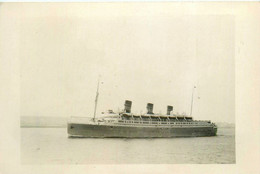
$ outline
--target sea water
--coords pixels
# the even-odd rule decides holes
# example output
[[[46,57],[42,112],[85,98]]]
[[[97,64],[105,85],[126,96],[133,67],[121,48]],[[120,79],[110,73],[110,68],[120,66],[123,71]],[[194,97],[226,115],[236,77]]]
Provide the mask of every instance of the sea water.
[[[68,138],[66,128],[21,128],[21,163],[24,164],[92,164],[201,164],[199,163],[208,164],[225,163],[230,164],[236,162],[235,153],[235,127],[218,128],[218,135],[213,137],[202,137],[180,138],[158,138],[138,139],[116,138]]]

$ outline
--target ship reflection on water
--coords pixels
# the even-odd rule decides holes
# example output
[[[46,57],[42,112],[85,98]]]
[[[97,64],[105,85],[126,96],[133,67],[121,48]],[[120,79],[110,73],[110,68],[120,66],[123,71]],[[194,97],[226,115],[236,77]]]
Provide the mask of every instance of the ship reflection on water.
[[[197,163],[210,164],[223,163],[230,164],[235,163],[235,127],[220,127],[218,131],[218,135],[213,137],[176,138],[144,138],[140,139],[118,138],[74,138],[72,139],[67,137],[65,128],[21,128],[21,160],[22,164],[199,164]]]

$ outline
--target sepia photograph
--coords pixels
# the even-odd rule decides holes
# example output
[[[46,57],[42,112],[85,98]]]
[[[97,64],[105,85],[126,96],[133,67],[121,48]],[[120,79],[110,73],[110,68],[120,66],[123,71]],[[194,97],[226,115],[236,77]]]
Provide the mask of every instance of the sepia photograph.
[[[234,164],[235,159],[234,68],[234,17],[229,15],[172,15],[145,12],[141,14],[129,13],[124,10],[125,4],[95,4],[85,3],[80,6],[72,4],[29,4],[23,8],[32,10],[23,12],[21,26],[21,164],[159,164],[213,164],[217,163]],[[105,12],[114,9],[117,13]],[[59,12],[59,6],[66,10]],[[101,13],[99,9],[106,10]]]
[[[12,144],[18,147],[16,153],[19,170],[37,171],[51,165],[61,167],[56,173],[68,173],[71,167],[98,166],[105,171],[110,169],[102,166],[118,165],[118,167],[126,165],[143,167],[170,166],[159,172],[166,173],[175,166],[175,172],[181,171],[191,173],[196,166],[211,168],[223,166],[222,173],[229,168],[235,174],[240,164],[254,154],[259,154],[259,137],[254,139],[253,148],[243,148],[243,143],[249,143],[259,130],[259,119],[256,114],[250,114],[241,109],[251,105],[239,96],[246,97],[245,92],[239,92],[243,86],[251,87],[253,93],[252,83],[240,81],[241,76],[245,79],[254,77],[246,74],[247,67],[255,74],[256,67],[246,66],[245,62],[250,60],[244,50],[247,46],[246,35],[240,34],[256,21],[246,17],[249,8],[256,18],[258,14],[253,6],[244,7],[230,3],[214,3],[148,2],[108,2],[48,3],[41,2],[37,3],[0,3],[0,11],[1,33],[13,33],[0,35],[3,41],[0,48],[4,50],[0,55],[10,57],[17,57],[16,80],[12,83],[17,88],[9,88],[18,93],[19,106],[16,111],[17,119],[13,118],[18,130],[12,132],[17,138],[10,136]],[[12,93],[5,97],[15,100]],[[182,171],[181,165],[190,166]],[[258,170],[251,167],[251,174]],[[3,61],[1,66],[8,64]],[[15,42],[8,42],[14,38]],[[13,104],[6,108],[13,108]],[[212,173],[219,173],[219,169]]]

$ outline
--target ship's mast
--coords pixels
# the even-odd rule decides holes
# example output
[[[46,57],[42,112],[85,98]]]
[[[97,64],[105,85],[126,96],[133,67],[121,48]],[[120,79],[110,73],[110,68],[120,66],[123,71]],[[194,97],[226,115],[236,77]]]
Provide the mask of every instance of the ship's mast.
[[[192,90],[191,104],[190,116],[192,116],[193,103],[193,99],[194,91],[196,87],[195,85]],[[195,51],[196,55],[195,59],[196,57],[196,62],[198,61],[198,38],[196,38],[196,42],[195,46],[196,50]],[[196,64],[196,68],[197,68],[197,64]]]
[[[196,86],[194,86],[192,92],[191,105],[190,117],[191,116],[192,116],[193,102],[194,88],[195,90]]]
[[[99,87],[100,77],[99,75],[98,81],[96,94],[95,103],[94,115],[93,120],[95,123],[95,119],[96,113],[97,105],[99,93]]]

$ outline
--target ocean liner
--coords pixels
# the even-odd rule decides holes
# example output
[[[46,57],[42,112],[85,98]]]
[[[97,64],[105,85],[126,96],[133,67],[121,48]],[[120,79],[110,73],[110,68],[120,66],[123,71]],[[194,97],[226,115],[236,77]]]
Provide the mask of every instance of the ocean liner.
[[[124,106],[124,111],[116,113],[110,110],[105,114],[101,117],[96,118],[96,111],[98,96],[99,83],[98,82],[95,104],[94,118],[88,120],[83,122],[81,121],[73,121],[73,119],[70,120],[67,125],[67,130],[69,137],[110,138],[160,138],[183,137],[192,137],[211,136],[215,136],[217,133],[217,125],[209,121],[193,120],[192,116],[173,114],[173,106],[167,106],[167,114],[157,114],[153,113],[153,104],[148,102],[147,106],[147,110],[146,114],[131,114],[132,101],[126,99]],[[192,102],[193,104],[193,93],[192,95]],[[191,106],[191,113],[192,111],[192,105]]]

